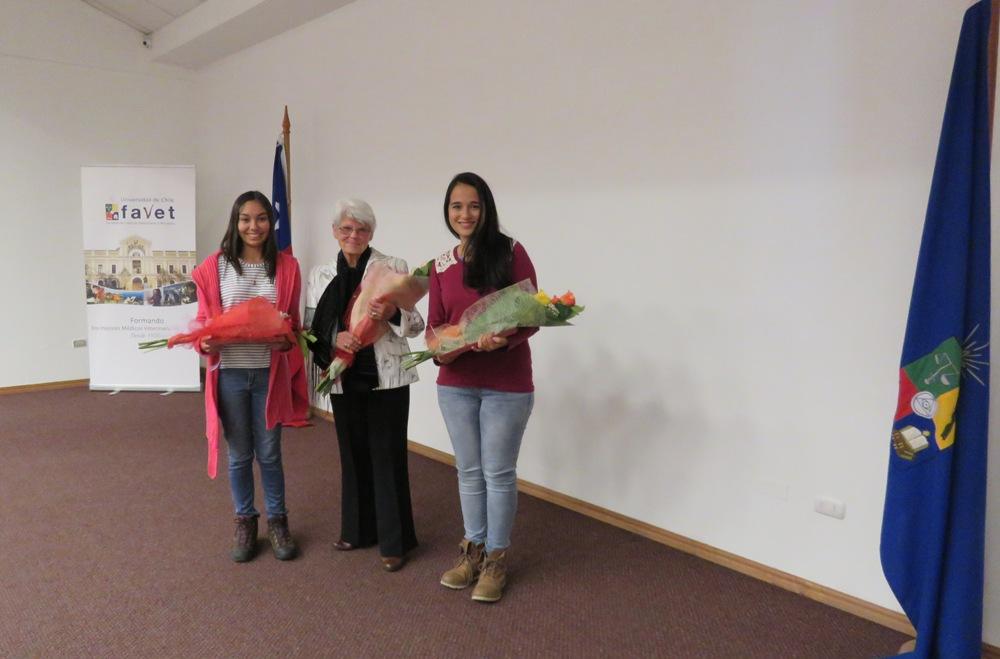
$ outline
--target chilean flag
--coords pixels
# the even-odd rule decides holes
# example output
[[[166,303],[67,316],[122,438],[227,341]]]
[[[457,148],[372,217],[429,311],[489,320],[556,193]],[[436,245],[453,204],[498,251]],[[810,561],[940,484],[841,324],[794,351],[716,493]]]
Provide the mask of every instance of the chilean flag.
[[[275,214],[275,226],[278,249],[283,252],[292,253],[292,242],[290,218],[290,209],[287,202],[286,175],[284,156],[284,150],[282,142],[278,141],[276,145],[274,160],[272,192],[271,198]]]

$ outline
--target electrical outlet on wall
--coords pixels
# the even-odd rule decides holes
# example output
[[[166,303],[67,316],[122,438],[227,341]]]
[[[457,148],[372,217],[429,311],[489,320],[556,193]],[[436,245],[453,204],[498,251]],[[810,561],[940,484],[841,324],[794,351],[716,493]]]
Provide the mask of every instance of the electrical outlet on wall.
[[[832,497],[820,496],[815,499],[814,510],[819,513],[838,519],[844,519],[846,511],[846,506],[844,502],[838,499]]]

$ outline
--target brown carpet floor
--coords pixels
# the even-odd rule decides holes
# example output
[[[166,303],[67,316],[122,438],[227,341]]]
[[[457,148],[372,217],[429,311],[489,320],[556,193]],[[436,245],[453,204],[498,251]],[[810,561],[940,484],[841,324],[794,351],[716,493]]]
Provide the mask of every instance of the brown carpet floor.
[[[304,552],[298,560],[279,564],[268,550],[246,565],[228,560],[232,515],[223,456],[217,481],[206,478],[201,394],[95,393],[81,388],[0,396],[0,561],[0,657],[233,657],[237,656],[596,657],[869,657],[892,654],[906,638],[895,632],[522,494],[512,553],[512,582],[503,600],[493,606],[470,602],[469,591],[449,591],[438,584],[439,575],[453,561],[462,530],[453,469],[411,454],[411,477],[419,546],[402,572],[387,574],[377,566],[377,549],[334,552],[330,544],[338,537],[339,466],[332,424],[319,420],[313,428],[284,431],[284,454],[291,527]]]

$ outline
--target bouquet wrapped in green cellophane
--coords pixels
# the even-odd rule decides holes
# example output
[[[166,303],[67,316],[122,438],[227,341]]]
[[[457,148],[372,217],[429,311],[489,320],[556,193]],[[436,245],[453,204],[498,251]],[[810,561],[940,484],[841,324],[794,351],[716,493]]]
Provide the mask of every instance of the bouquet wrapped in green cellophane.
[[[411,368],[425,361],[442,355],[459,354],[472,349],[481,337],[488,334],[509,335],[521,327],[540,327],[570,325],[569,321],[583,311],[585,307],[577,305],[572,291],[558,297],[550,297],[543,291],[536,291],[530,280],[522,281],[484,296],[465,310],[457,324],[449,324],[426,328],[425,338],[427,345],[426,350],[409,353],[402,363],[403,368]]]

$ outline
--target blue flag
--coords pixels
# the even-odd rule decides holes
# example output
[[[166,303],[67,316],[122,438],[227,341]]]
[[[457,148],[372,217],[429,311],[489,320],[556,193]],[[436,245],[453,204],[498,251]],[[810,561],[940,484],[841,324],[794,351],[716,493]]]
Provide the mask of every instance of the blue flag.
[[[899,400],[893,426],[881,542],[881,562],[888,583],[917,632],[914,657],[980,658],[982,630],[989,382],[990,244],[991,53],[988,45],[991,20],[991,1],[982,0],[967,10],[961,31],[947,102],[916,271],[901,360]]]
[[[284,150],[282,142],[277,141],[274,159],[272,193],[272,202],[275,214],[275,228],[277,243],[279,251],[287,251],[290,255],[292,251],[292,241],[290,219],[290,210],[287,203],[286,174],[283,154]]]

